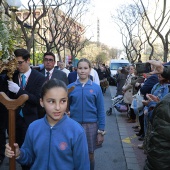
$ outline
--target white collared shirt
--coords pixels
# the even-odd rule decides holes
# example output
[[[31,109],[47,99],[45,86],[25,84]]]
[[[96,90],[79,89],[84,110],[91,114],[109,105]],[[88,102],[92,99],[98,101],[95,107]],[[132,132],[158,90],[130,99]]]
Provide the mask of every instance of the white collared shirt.
[[[45,78],[47,76],[47,72],[51,73],[49,75],[49,79],[51,79],[53,71],[54,71],[54,68],[52,69],[49,71],[48,72],[45,68]]]
[[[68,78],[68,74],[71,72],[67,69],[65,68],[61,70],[60,68],[60,70],[66,73]]]
[[[20,73],[19,82],[21,85],[21,76],[24,74],[26,78],[25,79],[26,83],[27,82],[31,73],[31,69],[30,67],[28,71],[24,73]]]

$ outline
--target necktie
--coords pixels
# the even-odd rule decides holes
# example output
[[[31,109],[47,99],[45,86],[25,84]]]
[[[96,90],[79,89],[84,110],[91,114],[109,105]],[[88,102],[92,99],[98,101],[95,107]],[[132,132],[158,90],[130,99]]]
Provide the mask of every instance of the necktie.
[[[24,89],[26,84],[26,79],[25,81],[26,76],[23,74],[21,77],[21,83],[20,87],[23,89]],[[23,115],[22,108],[19,113],[21,117],[25,117]]]
[[[24,89],[26,84],[26,79],[25,81],[26,76],[23,74],[21,77],[21,86],[19,86],[23,89]]]
[[[46,72],[46,77],[45,78],[47,82],[49,79],[50,72]]]

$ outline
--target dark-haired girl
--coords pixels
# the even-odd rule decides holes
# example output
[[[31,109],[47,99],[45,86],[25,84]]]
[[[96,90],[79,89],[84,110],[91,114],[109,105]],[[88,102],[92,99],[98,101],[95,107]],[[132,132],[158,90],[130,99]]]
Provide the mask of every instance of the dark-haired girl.
[[[11,148],[7,143],[5,153],[7,157],[11,158],[11,157],[15,156],[17,160],[20,164],[27,165],[31,165],[31,170],[62,170],[89,170],[90,168],[88,153],[87,142],[86,136],[83,128],[75,121],[69,118],[65,113],[67,106],[67,99],[68,101],[67,92],[67,88],[63,81],[52,79],[44,83],[42,89],[40,103],[42,107],[44,107],[46,111],[46,115],[44,118],[34,121],[29,127],[26,136],[25,141],[20,149],[17,143],[14,144],[15,148],[15,155]]]

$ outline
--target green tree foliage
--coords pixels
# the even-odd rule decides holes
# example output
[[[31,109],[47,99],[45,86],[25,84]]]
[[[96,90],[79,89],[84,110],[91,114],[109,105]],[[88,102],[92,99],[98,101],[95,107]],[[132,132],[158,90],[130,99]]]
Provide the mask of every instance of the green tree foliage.
[[[89,60],[93,63],[97,63],[98,61],[97,56],[98,56],[102,55],[103,57],[102,62],[106,63],[109,62],[110,59],[115,58],[116,58],[120,50],[113,48],[110,49],[110,48],[103,44],[98,46],[97,42],[90,42],[90,40],[87,44],[81,51],[77,57],[79,59],[83,58],[87,58]]]
[[[104,63],[106,63],[108,59],[108,57],[106,53],[104,52],[100,52],[96,57],[95,62],[96,60],[97,65]]]

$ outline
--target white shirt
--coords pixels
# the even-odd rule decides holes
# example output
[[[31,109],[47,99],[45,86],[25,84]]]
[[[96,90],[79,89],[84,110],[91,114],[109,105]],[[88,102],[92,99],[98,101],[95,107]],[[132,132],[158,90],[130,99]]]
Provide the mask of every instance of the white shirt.
[[[50,72],[49,73],[49,79],[51,79],[53,71],[54,71],[54,68],[49,71],[47,71],[45,68],[45,78],[47,76],[47,72]]]
[[[98,74],[96,70],[92,68],[91,69],[90,75],[93,76],[93,82],[94,82],[99,85],[100,85],[100,82]]]
[[[31,68],[29,68],[29,70],[27,72],[23,73],[20,73],[19,82],[19,84],[21,84],[21,80],[22,78],[21,77],[24,73],[25,76],[25,81],[27,82],[31,73]]]
[[[65,68],[61,70],[60,68],[60,70],[66,73],[68,78],[68,74],[71,72],[67,69]]]

